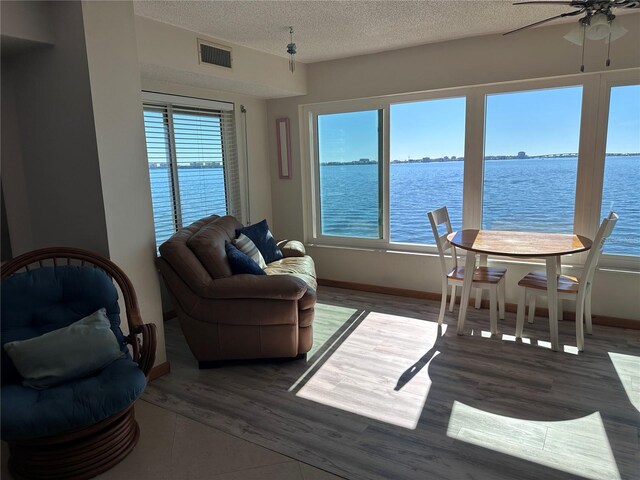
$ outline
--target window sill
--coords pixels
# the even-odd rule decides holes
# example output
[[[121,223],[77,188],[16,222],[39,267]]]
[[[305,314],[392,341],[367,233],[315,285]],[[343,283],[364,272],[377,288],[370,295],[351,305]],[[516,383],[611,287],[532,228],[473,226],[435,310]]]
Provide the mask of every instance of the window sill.
[[[408,248],[401,248],[395,245],[390,245],[386,247],[351,246],[312,242],[306,242],[304,247],[323,249],[379,253],[420,256],[437,258],[438,254],[435,246],[421,245],[412,245]],[[640,258],[615,255],[603,255],[596,270],[614,273],[622,273],[632,275],[640,275]],[[529,265],[536,268],[544,268],[545,260],[535,258],[527,259],[508,257],[489,256],[489,263],[496,265]],[[579,256],[567,255],[562,257],[563,261],[562,268],[568,270],[580,270],[583,266],[582,259],[578,262]]]

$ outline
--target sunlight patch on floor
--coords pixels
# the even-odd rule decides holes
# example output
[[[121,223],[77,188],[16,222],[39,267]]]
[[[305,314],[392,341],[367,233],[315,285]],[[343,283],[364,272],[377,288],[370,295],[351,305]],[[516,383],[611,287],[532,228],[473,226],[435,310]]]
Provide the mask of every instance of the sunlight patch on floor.
[[[327,344],[338,331],[346,326],[353,318],[358,310],[354,308],[349,308],[317,302],[314,308],[314,339],[313,346],[306,356],[310,359],[322,350],[329,346]]]
[[[455,401],[452,410],[447,431],[449,437],[583,477],[596,480],[601,479],[619,480],[620,476],[600,414],[596,412],[587,416],[572,420],[547,422],[526,420],[493,414]]]
[[[437,343],[446,330],[446,325],[439,326],[434,322],[414,318],[370,312],[297,392],[299,397],[387,423],[414,430],[420,418],[431,384],[428,372],[429,364],[438,354]]]
[[[621,353],[607,352],[631,403],[640,412],[640,357],[631,355],[619,354]]]
[[[518,340],[515,336],[512,335],[502,334],[502,341],[518,342],[529,345],[536,345],[541,348],[552,350],[551,342],[543,340],[538,340],[532,341],[532,339],[527,337],[522,337]],[[579,355],[579,351],[576,346],[568,345],[561,345],[562,351],[569,354],[575,355]]]
[[[519,341],[515,335],[502,334],[501,340],[505,341],[514,342],[519,342],[521,343],[530,345],[531,343],[531,339],[526,337],[522,337]]]

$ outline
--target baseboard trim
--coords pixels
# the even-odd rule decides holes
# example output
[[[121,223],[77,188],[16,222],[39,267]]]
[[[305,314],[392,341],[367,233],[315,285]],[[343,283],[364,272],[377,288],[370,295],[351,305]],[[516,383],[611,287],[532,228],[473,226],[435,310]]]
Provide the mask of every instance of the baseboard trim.
[[[362,291],[373,293],[379,293],[405,297],[434,300],[441,300],[441,294],[437,293],[389,287],[351,282],[323,279],[317,279],[318,285]]]
[[[429,292],[397,288],[343,281],[324,279],[318,279],[318,285],[332,287],[348,289],[413,298],[440,301],[441,297],[440,293]],[[640,330],[640,322],[630,319],[598,315],[593,315],[592,322],[596,324],[621,328]],[[505,303],[505,311],[514,313],[517,312],[517,304],[509,303]],[[536,307],[536,316],[548,316],[548,308]],[[575,312],[565,311],[563,316],[564,320],[575,321]],[[482,308],[489,308],[489,300],[482,300]],[[469,301],[469,305],[475,305],[475,295]],[[457,303],[461,302],[458,295]]]
[[[166,361],[153,367],[149,373],[149,383],[164,375],[170,373],[170,362]]]

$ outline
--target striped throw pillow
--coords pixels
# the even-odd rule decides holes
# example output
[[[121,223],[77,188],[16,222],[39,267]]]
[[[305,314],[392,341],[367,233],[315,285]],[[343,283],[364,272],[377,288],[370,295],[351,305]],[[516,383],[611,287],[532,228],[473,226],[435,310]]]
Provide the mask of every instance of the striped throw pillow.
[[[266,268],[266,263],[262,255],[252,240],[244,234],[240,234],[232,243],[242,252],[256,262],[262,269]]]

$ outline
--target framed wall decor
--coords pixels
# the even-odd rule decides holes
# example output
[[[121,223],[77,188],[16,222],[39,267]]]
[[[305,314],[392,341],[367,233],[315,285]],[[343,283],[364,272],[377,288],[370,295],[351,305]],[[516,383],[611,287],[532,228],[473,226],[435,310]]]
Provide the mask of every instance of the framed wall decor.
[[[280,118],[276,120],[277,147],[278,151],[278,159],[279,179],[292,179],[291,170],[292,163],[291,156],[291,148],[290,133],[289,118]]]

